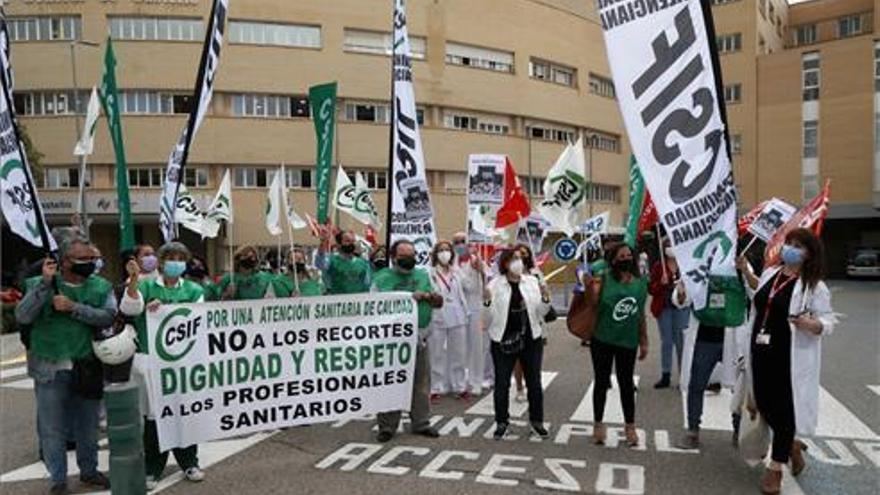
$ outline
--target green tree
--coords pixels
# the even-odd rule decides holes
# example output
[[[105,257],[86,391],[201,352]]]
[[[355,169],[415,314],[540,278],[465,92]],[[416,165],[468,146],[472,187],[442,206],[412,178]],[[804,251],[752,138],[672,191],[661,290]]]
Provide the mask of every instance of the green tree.
[[[42,186],[43,180],[43,175],[42,160],[44,155],[38,151],[30,137],[26,128],[23,124],[19,123],[19,128],[20,136],[24,144],[26,156],[34,178],[38,187]]]

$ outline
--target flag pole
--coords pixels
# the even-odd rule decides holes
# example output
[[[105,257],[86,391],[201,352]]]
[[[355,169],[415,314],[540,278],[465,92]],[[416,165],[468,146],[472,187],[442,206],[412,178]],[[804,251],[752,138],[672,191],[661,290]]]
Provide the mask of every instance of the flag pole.
[[[655,226],[657,237],[658,248],[659,252],[662,269],[662,272],[664,279],[667,275],[667,271],[665,258],[665,254],[661,237],[660,224],[658,221]]]
[[[758,239],[758,236],[757,236],[753,234],[751,239],[750,241],[743,250],[741,254],[743,257]]]

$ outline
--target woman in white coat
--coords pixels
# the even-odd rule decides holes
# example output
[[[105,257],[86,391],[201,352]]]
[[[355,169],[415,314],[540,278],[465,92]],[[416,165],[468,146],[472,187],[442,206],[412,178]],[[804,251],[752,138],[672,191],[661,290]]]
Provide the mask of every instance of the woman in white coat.
[[[808,229],[796,229],[786,235],[781,255],[783,265],[766,268],[758,281],[754,275],[747,275],[749,286],[757,289],[754,296],[749,354],[752,388],[757,409],[773,431],[771,462],[760,482],[761,493],[770,494],[780,493],[782,481],[782,466],[790,461],[792,474],[798,476],[805,466],[803,454],[805,447],[794,435],[814,435],[818,417],[819,380],[821,363],[821,339],[833,331],[836,321],[831,305],[830,291],[822,280],[823,249],[819,239]]]
[[[443,297],[443,306],[433,311],[431,326],[429,337],[431,373],[431,400],[436,403],[441,395],[448,393],[455,394],[458,399],[468,400],[466,377],[467,340],[467,305],[463,289],[461,273],[454,264],[453,244],[442,239],[434,247],[431,258],[432,266],[430,273],[431,281],[437,293]]]

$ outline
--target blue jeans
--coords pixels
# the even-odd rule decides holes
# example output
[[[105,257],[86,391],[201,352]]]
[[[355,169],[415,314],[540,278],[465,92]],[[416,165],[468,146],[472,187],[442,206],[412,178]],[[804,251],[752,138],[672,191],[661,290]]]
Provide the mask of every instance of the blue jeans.
[[[687,407],[688,429],[693,432],[699,430],[703,408],[704,394],[716,364],[722,360],[723,354],[723,343],[707,342],[698,340],[695,344],[687,393]]]
[[[672,362],[673,346],[677,354],[677,364],[680,373],[681,362],[683,347],[683,329],[688,327],[690,314],[688,308],[680,309],[668,305],[657,319],[661,338],[661,369],[663,373],[671,373],[672,367]]]
[[[72,431],[76,446],[76,454],[77,464],[83,477],[97,474],[97,456],[98,450],[97,441],[99,400],[84,399],[71,392],[72,371],[62,370],[57,372],[50,381],[35,381],[39,438],[45,464],[53,484],[64,483],[67,478],[67,462],[66,443],[68,439],[68,432]]]

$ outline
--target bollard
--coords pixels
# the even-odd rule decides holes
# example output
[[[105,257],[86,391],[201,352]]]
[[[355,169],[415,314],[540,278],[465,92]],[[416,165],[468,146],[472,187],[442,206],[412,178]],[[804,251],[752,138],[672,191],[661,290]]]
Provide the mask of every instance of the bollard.
[[[109,442],[110,456],[109,460],[111,489],[112,495],[144,495],[146,491],[145,486],[145,478],[142,418],[139,409],[139,388],[132,380],[124,383],[115,383],[107,385],[104,392],[108,423],[107,433]]]

